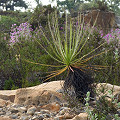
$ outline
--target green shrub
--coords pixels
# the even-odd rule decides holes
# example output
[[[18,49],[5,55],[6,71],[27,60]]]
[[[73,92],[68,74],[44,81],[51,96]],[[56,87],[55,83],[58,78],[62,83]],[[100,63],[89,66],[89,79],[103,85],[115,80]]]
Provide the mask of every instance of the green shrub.
[[[10,37],[11,36],[0,33],[0,61],[0,71],[2,71],[5,79],[8,80],[11,78],[14,82],[16,86],[20,87],[24,86],[25,88],[24,84],[26,82],[27,87],[30,82],[34,85],[34,80],[35,82],[38,78],[40,83],[45,79],[46,72],[57,70],[56,68],[50,68],[43,66],[41,66],[40,63],[46,64],[52,64],[57,65],[57,61],[56,63],[54,59],[53,61],[50,56],[44,52],[43,48],[41,48],[37,41],[41,42],[39,43],[44,43],[45,48],[47,48],[51,53],[52,51],[50,47],[47,43],[42,33],[38,27],[35,31],[30,31],[30,36],[32,36],[28,38],[21,36],[19,38],[19,42],[16,43],[13,47],[13,48],[9,46]],[[120,85],[119,81],[120,77],[119,70],[120,72],[120,64],[119,59],[120,49],[118,49],[118,53],[117,54],[116,49],[118,45],[117,38],[113,38],[117,40],[111,42],[110,44],[107,44],[103,47],[99,48],[96,52],[96,54],[100,52],[99,51],[110,48],[110,51],[106,52],[106,53],[101,55],[94,58],[88,62],[89,66],[86,67],[92,66],[92,76],[95,80],[95,82],[106,82],[114,84]],[[89,39],[81,53],[80,56],[82,56],[98,46],[105,41],[101,35],[100,31],[99,29],[95,27],[92,34],[89,37]],[[60,19],[59,20],[59,28],[61,36],[61,40],[64,39],[64,29],[63,29],[65,25],[64,22],[64,18]],[[47,38],[51,41],[52,38],[48,29],[48,27],[42,27],[43,31],[47,33]],[[96,65],[109,66],[105,69],[102,69],[98,70],[94,67],[91,65]],[[65,77],[63,74],[59,77],[57,77],[51,80],[64,79]],[[86,32],[86,34],[85,39],[91,28],[89,26],[88,32]],[[35,63],[39,63],[39,64],[31,64],[30,61]],[[74,27],[76,27],[77,21],[74,25]],[[118,57],[115,56],[117,55]]]
[[[4,84],[4,90],[12,90],[20,88],[16,86],[15,86],[14,82],[10,77],[8,81],[7,79]]]
[[[84,11],[93,9],[97,9],[98,8],[98,4],[97,3],[93,3],[92,2],[88,3],[84,3],[80,4],[79,9],[80,11]]]
[[[93,62],[103,65],[108,66],[108,68],[106,69],[104,69],[101,71],[102,72],[96,75],[96,79],[100,82],[107,82],[113,84],[120,85],[119,81],[120,79],[120,71],[119,73],[120,69],[120,48],[119,44],[120,38],[120,29],[115,29],[117,30],[113,30],[103,37],[103,34],[101,38],[102,38],[101,40],[107,41],[107,45],[104,47],[106,48],[110,50],[110,51],[100,56],[99,55],[99,59],[101,59],[101,61],[99,61],[96,57],[93,61]],[[99,44],[99,41],[98,42]]]
[[[108,100],[108,97],[105,93],[105,91],[102,92],[103,95],[99,96],[99,99],[95,101],[95,105],[91,107],[93,107],[92,111],[90,108],[89,101],[90,103],[90,92],[87,92],[86,96],[88,96],[85,98],[86,104],[85,103],[86,108],[86,112],[88,113],[88,119],[91,120],[113,120],[111,119],[119,120],[120,118],[119,114],[118,116],[118,111],[117,111],[120,107],[120,102],[118,102],[118,98],[114,98],[116,97],[114,95],[113,97],[112,90],[109,90],[107,91],[111,97],[109,99],[111,100]]]
[[[36,85],[42,83],[43,81],[44,76],[43,76],[45,71],[47,71],[49,70],[45,67],[38,65],[31,64],[25,61],[26,59],[31,61],[38,62],[40,61],[44,63],[52,62],[50,58],[47,54],[43,54],[44,52],[40,47],[36,41],[34,39],[36,32],[32,32],[32,30],[30,35],[28,32],[30,32],[31,31],[26,32],[23,32],[23,29],[21,34],[19,30],[19,35],[18,35],[16,29],[14,28],[18,26],[15,25],[12,29],[14,29],[16,32],[11,31],[11,33],[16,33],[8,37],[8,40],[4,40],[4,35],[5,34],[1,35],[0,48],[1,49],[0,54],[0,60],[2,60],[2,64],[0,64],[0,70],[2,74],[2,76],[6,79],[4,80],[8,80],[11,78],[14,82],[15,86],[22,87],[26,87]],[[18,36],[19,41],[12,45],[10,41],[13,40],[17,40],[17,38],[13,39],[15,34],[15,36]],[[39,71],[41,71],[42,69],[43,73]],[[25,24],[28,25],[26,22]],[[20,24],[23,25],[24,27],[24,24]],[[29,34],[30,36],[27,35]],[[27,27],[26,30],[27,31]],[[38,39],[37,37],[36,39]],[[2,87],[1,89],[3,89]]]
[[[18,22],[16,17],[12,18],[14,17],[6,16],[2,15],[1,17],[0,26],[0,31],[9,32],[11,28],[12,24],[17,24],[18,26],[19,22]]]
[[[34,29],[37,27],[41,26],[46,27],[44,26],[48,25],[48,12],[50,14],[54,13],[55,9],[56,8],[52,8],[51,5],[46,6],[42,6],[40,5],[36,7],[33,14],[32,15],[29,21],[31,25],[32,25]]]
[[[1,16],[0,25],[0,31],[6,32],[6,33],[10,32],[10,30],[12,26],[12,24],[17,24],[18,25],[23,22],[25,22],[29,20],[31,16],[31,13],[29,11],[27,12],[11,11],[0,11],[0,16],[1,14],[0,18]]]

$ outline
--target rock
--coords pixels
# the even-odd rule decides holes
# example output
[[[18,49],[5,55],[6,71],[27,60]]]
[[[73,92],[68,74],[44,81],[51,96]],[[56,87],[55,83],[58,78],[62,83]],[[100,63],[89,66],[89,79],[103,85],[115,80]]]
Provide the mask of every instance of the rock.
[[[45,118],[42,120],[55,120],[52,118]]]
[[[54,119],[52,120],[59,120],[59,117],[54,117]]]
[[[29,120],[29,119],[28,115],[25,115],[21,116],[20,120]]]
[[[43,106],[40,108],[44,109],[54,112],[58,112],[60,110],[60,106],[57,102],[53,102],[55,103],[51,103]]]
[[[72,120],[88,120],[88,114],[86,113],[80,113],[80,114],[75,116]]]
[[[7,116],[10,116],[11,114],[10,110],[9,112],[8,110],[6,113]]]
[[[20,111],[16,109],[11,109],[11,113],[18,113]]]
[[[61,115],[65,115],[63,114],[70,112],[70,108],[66,107],[62,107],[59,113],[57,114]]]
[[[63,100],[62,94],[55,91],[57,91],[57,90],[62,88],[63,82],[64,81],[51,81],[53,82],[44,83],[40,85],[33,87],[19,89],[16,91],[14,103],[17,104],[22,104],[27,105],[34,104],[32,105],[46,104],[54,102],[62,102]]]
[[[19,120],[87,120],[88,115],[86,114],[88,113],[84,113],[85,111],[85,107],[82,103],[82,108],[80,108],[80,105],[76,103],[77,105],[77,107],[71,108],[67,107],[69,106],[67,102],[68,101],[64,101],[62,94],[58,92],[57,91],[56,93],[57,89],[52,91],[52,89],[56,87],[53,87],[50,91],[50,88],[49,87],[45,89],[44,88],[42,84],[42,90],[39,86],[21,89],[18,89],[16,92],[14,103],[10,103],[9,105],[6,105],[7,100],[1,99],[0,102],[1,100],[0,114],[3,119],[0,119],[1,120],[10,120],[14,119]],[[113,88],[113,94],[119,98],[120,91],[120,87],[118,86],[114,86],[110,84],[100,83],[102,84],[98,84],[96,88],[98,93],[100,93],[101,97],[103,95],[100,89],[102,89],[102,87],[106,87],[104,88],[108,90],[105,92],[109,95],[109,94],[107,91],[111,89],[112,90]],[[57,86],[58,83],[58,89],[60,89],[60,83],[54,82],[53,83],[57,83],[56,86]],[[90,102],[90,105],[96,105],[94,102],[96,101],[92,102]],[[117,112],[120,113],[120,111],[118,108]],[[43,84],[47,86],[49,83],[45,84]],[[90,109],[92,109],[91,106],[90,107]],[[50,84],[52,85],[52,82]],[[56,84],[53,84],[54,85]],[[11,118],[13,119],[10,119]]]
[[[49,115],[50,111],[48,110],[46,110],[44,109],[39,112],[42,114],[48,113]]]
[[[0,120],[13,120],[7,117],[0,117]]]
[[[37,86],[25,88],[28,90],[30,89],[33,90],[32,93],[35,89],[35,91],[39,89],[40,90],[48,90],[52,91],[57,92],[57,90],[62,89],[62,84],[63,86],[64,81],[54,81],[50,82],[47,82]],[[10,102],[14,102],[15,96],[17,91],[22,89],[17,89],[19,90],[0,90],[0,99],[6,100],[10,100]]]
[[[34,116],[33,118],[32,116],[32,120],[39,120],[39,117],[38,116]]]
[[[28,88],[31,89],[36,90],[37,89],[48,90],[52,91],[57,92],[57,90],[62,89],[62,88],[64,81],[62,80],[58,80],[60,81],[53,81],[44,83],[40,85],[33,87]]]
[[[64,93],[64,90],[63,89],[59,89],[55,92]]]
[[[99,96],[97,97],[100,97],[106,94],[108,96],[108,100],[110,100],[111,96],[108,91],[110,90],[113,91],[113,95],[116,97],[117,97],[119,103],[120,101],[120,86],[114,85],[112,85],[108,83],[99,83],[98,85],[97,83],[96,89],[97,93]],[[104,87],[105,93],[103,93],[101,92]]]
[[[58,116],[56,116],[60,119],[59,120],[69,119],[71,119],[75,116],[70,114],[71,113],[65,113],[64,115]],[[80,120],[81,120],[81,119],[80,118]]]
[[[45,117],[41,114],[41,116],[40,114],[38,118],[40,119],[38,120],[43,120],[44,118]]]
[[[34,115],[35,111],[36,111],[36,107],[32,107],[28,109],[27,112],[28,115]]]
[[[44,118],[50,118],[52,116],[50,114],[46,113],[47,114],[43,114]]]
[[[10,100],[10,102],[14,102],[15,97],[15,93],[14,95],[6,94],[4,94],[4,91],[1,91],[0,94],[1,92],[0,97],[0,99],[6,100]],[[6,90],[6,92],[7,92],[7,91]],[[2,92],[3,92],[3,93],[2,94]],[[8,91],[8,93],[9,93],[9,92]]]
[[[62,94],[52,91],[48,90],[35,89],[37,90],[33,89],[35,90],[31,89],[19,89],[16,93],[15,98],[15,102],[14,100],[15,104],[33,105],[37,105],[38,106],[40,104],[46,104],[54,102],[62,102],[63,100]]]
[[[19,107],[17,110],[22,113],[23,113],[27,112],[27,108],[25,107]]]
[[[0,117],[2,115],[5,115],[5,112],[1,111],[0,113]]]
[[[7,100],[0,99],[0,107],[6,106],[11,104],[11,102]]]
[[[18,117],[18,115],[17,114],[14,114],[10,115],[10,118],[13,119],[17,119]]]
[[[6,101],[2,99],[0,99],[0,107],[6,106]]]
[[[71,110],[71,109],[67,107],[62,107],[61,106],[60,111],[57,115],[56,117],[60,119],[58,120],[71,119],[75,116],[75,115],[69,111]]]

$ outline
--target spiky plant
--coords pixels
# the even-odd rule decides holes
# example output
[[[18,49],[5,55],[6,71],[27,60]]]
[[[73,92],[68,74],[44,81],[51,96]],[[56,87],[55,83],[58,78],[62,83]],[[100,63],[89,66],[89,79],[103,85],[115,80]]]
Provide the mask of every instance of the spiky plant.
[[[49,65],[31,62],[32,63],[44,66],[61,68],[59,70],[53,71],[47,76],[46,77],[46,82],[49,78],[50,79],[61,74],[66,71],[67,71],[67,76],[64,83],[64,89],[66,90],[71,87],[73,87],[75,92],[76,96],[77,97],[83,100],[84,97],[88,91],[93,92],[93,88],[92,84],[93,82],[92,78],[85,72],[86,67],[88,69],[94,69],[92,68],[99,69],[104,68],[104,66],[97,65],[93,65],[91,66],[87,65],[87,62],[93,58],[102,54],[106,52],[107,51],[98,52],[100,53],[95,54],[96,50],[97,50],[105,44],[106,43],[104,43],[100,45],[96,48],[92,49],[91,51],[87,53],[82,56],[81,55],[82,52],[85,47],[86,43],[87,43],[92,32],[95,24],[90,28],[89,26],[86,26],[86,29],[84,29],[85,25],[84,21],[84,17],[81,17],[81,14],[79,15],[78,20],[77,26],[74,26],[74,25],[71,19],[70,19],[68,23],[68,18],[66,13],[65,32],[65,34],[61,33],[59,27],[57,14],[55,14],[53,18],[53,22],[51,23],[50,21],[48,22],[49,28],[52,38],[52,40],[49,40],[43,31],[41,27],[40,28],[41,31],[43,36],[50,48],[50,50],[46,49],[48,48],[43,45],[44,42],[41,42],[37,41],[42,48],[43,49],[44,49],[47,54],[51,56],[51,58],[55,60],[58,64],[57,66],[55,65]],[[25,60],[29,62],[31,61]],[[97,20],[97,15],[96,18]],[[89,33],[88,31],[89,29]],[[63,36],[64,34],[64,38]]]

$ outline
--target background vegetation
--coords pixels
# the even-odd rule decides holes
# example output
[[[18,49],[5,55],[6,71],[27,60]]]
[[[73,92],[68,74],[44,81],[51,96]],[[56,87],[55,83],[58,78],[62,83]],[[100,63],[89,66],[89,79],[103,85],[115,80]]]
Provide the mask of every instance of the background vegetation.
[[[47,15],[49,12],[50,16],[50,21],[52,21],[52,16],[56,8],[50,6],[50,5],[46,6],[42,6],[40,3],[34,10],[34,12],[30,12],[10,11],[2,11],[0,12],[1,16],[0,25],[0,89],[14,89],[24,87],[31,86],[39,84],[43,82],[45,78],[44,79],[45,74],[51,70],[55,70],[54,69],[41,66],[37,64],[33,64],[29,62],[25,61],[27,60],[38,63],[52,64],[54,62],[56,65],[55,61],[50,58],[43,50],[36,41],[37,40],[41,41],[42,37],[41,36],[42,32],[40,31],[39,27],[42,27],[43,31],[47,34],[47,38],[51,39],[50,30],[49,32],[48,25],[48,19]],[[95,69],[93,72],[91,71],[92,76],[95,80],[95,82],[106,82],[118,85],[120,85],[120,81],[119,83],[120,77],[120,47],[119,43],[120,41],[120,37],[119,35],[120,31],[119,29],[111,31],[109,31],[109,33],[105,35],[96,27],[95,27],[93,32],[89,39],[89,40],[81,54],[83,54],[83,55],[88,52],[93,48],[100,45],[103,41],[109,41],[107,45],[100,49],[109,49],[110,47],[110,51],[98,57],[96,57],[92,60],[91,60],[89,64],[95,64],[107,66],[109,67],[105,69],[97,71]],[[102,3],[98,1],[96,5],[93,1],[88,1],[91,3],[85,3],[82,1],[67,3],[67,0],[63,3],[59,1],[57,1],[58,7],[57,12],[58,10],[58,15],[60,15],[60,11],[64,8],[64,9],[68,9],[71,14],[79,10],[98,9]],[[10,34],[13,33],[18,29],[16,28],[26,22],[30,24],[29,29],[29,35],[31,35],[27,38],[25,34],[21,34],[19,30],[15,32],[19,32],[18,34]],[[63,17],[59,17],[59,27],[61,34],[64,34],[64,23],[65,19],[63,13]],[[12,39],[11,35],[16,36],[18,36],[18,42],[16,42],[12,47],[10,44],[10,40]],[[64,74],[63,74],[59,77],[54,78],[51,80],[65,79]],[[107,6],[104,0],[103,2],[103,6],[105,6],[108,10],[114,8],[107,5]],[[47,43],[44,43],[48,49],[51,49],[47,45]],[[112,10],[118,13],[119,9],[117,10]],[[12,28],[12,24],[14,26],[15,24],[15,29]],[[77,25],[77,21],[73,24]],[[73,9],[77,7],[76,6],[76,4],[78,9]],[[62,7],[66,5],[66,8]],[[115,1],[114,4],[112,5],[115,5]],[[2,6],[2,1],[1,4]],[[119,5],[118,3],[117,6]]]

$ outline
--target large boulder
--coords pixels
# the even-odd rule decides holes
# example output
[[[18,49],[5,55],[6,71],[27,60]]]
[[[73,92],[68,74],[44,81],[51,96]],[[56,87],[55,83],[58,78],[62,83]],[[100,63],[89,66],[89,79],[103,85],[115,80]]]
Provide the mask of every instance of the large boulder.
[[[48,90],[44,90],[38,89],[37,90],[33,89],[20,89],[18,90],[17,91],[15,96],[15,100],[14,103],[17,104],[31,105],[35,105],[46,104],[54,102],[62,102],[63,100],[62,94],[52,91]]]
[[[56,91],[58,91],[62,88],[63,82],[64,81],[51,81],[53,82],[45,83],[44,83],[40,85],[33,87],[18,89],[16,92],[14,103],[17,104],[23,104],[28,105],[32,104],[33,105],[46,104],[54,102],[62,102],[63,100],[62,94],[58,92]]]
[[[43,104],[47,104],[55,102],[59,102],[59,103],[65,100],[63,100],[63,95],[60,93],[63,92],[62,86],[63,86],[64,81],[53,81],[51,82],[44,83],[42,84],[37,86],[25,88],[23,88],[15,90],[1,90],[0,93],[1,104],[3,103],[7,104],[10,100],[10,102],[14,102],[16,104],[36,104],[34,105]],[[100,83],[96,85],[97,95],[98,93],[99,97],[105,95],[103,94],[107,94],[108,98],[112,97],[111,96],[108,92],[108,90],[112,90],[113,91],[113,95],[118,98],[119,103],[120,101],[120,86],[112,85],[108,83]],[[105,93],[102,93],[102,89],[104,88],[105,89]],[[6,100],[7,102],[7,103],[3,101],[1,100]]]
[[[26,88],[28,89],[39,90],[37,89],[41,90],[39,89],[44,90],[48,90],[56,92],[57,91],[62,88],[64,81],[62,80],[58,80],[60,81],[53,81],[44,83],[37,86],[31,87]]]
[[[0,90],[0,99],[6,100],[7,101],[14,102],[15,99],[15,103],[17,103],[19,98],[23,95],[23,96],[27,96],[26,95],[30,97],[29,94],[33,95],[31,94],[34,94],[34,97],[36,93],[38,95],[37,93],[41,94],[44,93],[43,95],[47,94],[46,95],[50,94],[48,95],[52,94],[50,95],[54,94],[54,96],[56,92],[61,90],[63,85],[63,81],[51,81],[53,82],[49,82],[41,84],[37,86],[25,88],[23,88],[15,90]],[[21,103],[23,102],[20,102],[21,100],[18,102]],[[54,97],[50,98],[53,99],[53,98]],[[59,92],[58,94],[60,94]],[[50,92],[51,91],[53,92]]]
[[[120,101],[120,86],[114,85],[112,85],[108,83],[99,83],[98,85],[97,83],[96,90],[99,97],[106,95],[109,99],[110,101],[111,96],[113,96],[117,98],[119,103]],[[112,94],[109,93],[109,91],[112,91]],[[103,93],[103,91],[104,91],[104,92]]]

